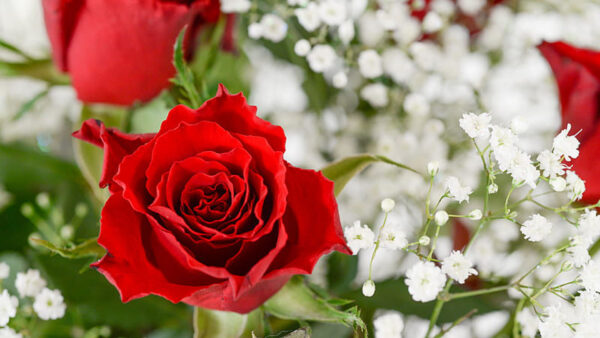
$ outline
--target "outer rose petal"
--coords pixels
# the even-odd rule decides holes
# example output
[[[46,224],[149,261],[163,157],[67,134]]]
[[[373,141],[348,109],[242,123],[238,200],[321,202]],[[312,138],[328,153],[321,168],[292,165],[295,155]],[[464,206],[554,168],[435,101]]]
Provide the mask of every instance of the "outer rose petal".
[[[586,190],[585,191],[582,199],[585,203],[594,204],[600,199],[600,126],[596,126],[596,129],[593,134],[586,139],[585,143],[581,143],[579,156],[571,162],[573,170],[577,173],[580,178],[585,181]]]
[[[137,148],[151,140],[155,134],[129,134],[123,133],[113,128],[106,128],[103,123],[97,120],[90,119],[85,121],[80,129],[72,134],[76,138],[88,142],[104,149],[104,158],[102,175],[99,182],[101,187],[111,184],[111,191],[117,188],[113,181],[113,177],[117,173],[119,165],[124,157],[134,152]]]
[[[201,290],[191,296],[184,299],[183,302],[195,306],[218,310],[228,311],[232,311],[240,313],[247,313],[257,308],[282,288],[293,275],[282,275],[269,279],[264,279],[245,292],[240,294],[234,299],[230,296],[226,286],[222,284],[216,285],[207,289]]]
[[[124,105],[129,105],[139,100],[145,101],[152,98],[169,85],[169,80],[175,72],[172,62],[172,51],[177,35],[186,24],[198,28],[206,19],[214,20],[214,1],[200,0],[187,4],[174,1],[143,0],[43,0],[45,20],[55,60],[61,69],[70,73],[75,88],[80,99],[87,102],[100,102]],[[192,42],[195,32],[190,29],[186,42]],[[211,15],[203,15],[208,4]]]
[[[173,302],[178,302],[183,298],[197,292],[199,285],[217,283],[224,281],[206,275],[200,279],[196,273],[197,285],[185,285],[170,282],[161,271],[152,263],[153,257],[148,251],[143,240],[152,229],[144,216],[132,210],[129,204],[118,194],[114,194],[108,200],[102,211],[101,229],[98,242],[107,249],[107,255],[91,266],[96,268],[119,290],[121,297],[124,302],[151,294],[159,295]]]
[[[562,110],[562,126],[563,130],[570,122],[575,132],[582,130],[578,137],[582,142],[594,132],[594,126],[598,121],[600,107],[598,102],[600,93],[600,53],[573,47],[561,42],[548,43],[544,42],[538,48],[550,65],[554,73],[557,82]]]
[[[248,105],[246,100],[242,93],[234,95],[229,94],[226,88],[221,83],[215,97],[205,102],[197,111],[181,105],[176,107],[171,110],[166,120],[162,123],[159,134],[175,128],[182,123],[195,123],[201,121],[212,121],[217,123],[230,132],[246,135],[264,137],[273,149],[281,152],[285,151],[285,145],[286,139],[282,128],[274,125],[256,116],[257,107]]]
[[[347,247],[340,221],[336,202],[333,191],[333,182],[324,177],[320,172],[296,168],[288,164],[286,179],[288,190],[288,207],[284,216],[283,221],[289,237],[288,242],[274,263],[270,270],[274,275],[285,274],[309,274],[318,260],[321,256],[334,250],[351,255],[351,250]]]

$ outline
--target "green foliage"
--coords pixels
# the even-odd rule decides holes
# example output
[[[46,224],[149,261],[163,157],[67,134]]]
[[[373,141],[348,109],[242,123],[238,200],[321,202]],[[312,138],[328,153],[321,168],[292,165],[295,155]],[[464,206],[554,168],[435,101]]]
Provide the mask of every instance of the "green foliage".
[[[403,164],[394,161],[384,156],[367,154],[362,154],[353,156],[347,157],[331,164],[321,170],[324,175],[335,183],[334,191],[336,196],[339,195],[347,183],[356,175],[363,170],[369,165],[376,162],[382,162],[420,174],[419,172]]]
[[[97,238],[93,238],[86,240],[79,244],[73,247],[58,247],[52,243],[48,241],[38,238],[31,236],[29,241],[35,246],[39,246],[49,250],[50,251],[55,254],[57,254],[65,258],[74,259],[91,256],[96,258],[100,258],[102,256],[106,253],[105,249],[97,243]]]

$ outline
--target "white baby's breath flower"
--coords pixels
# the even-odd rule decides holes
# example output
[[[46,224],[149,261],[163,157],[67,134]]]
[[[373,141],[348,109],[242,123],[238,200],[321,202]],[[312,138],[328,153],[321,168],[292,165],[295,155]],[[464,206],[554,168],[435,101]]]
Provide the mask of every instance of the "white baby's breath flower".
[[[448,276],[456,281],[461,284],[471,275],[478,275],[477,271],[473,267],[473,263],[467,258],[459,251],[453,251],[450,255],[443,260],[442,265],[442,271],[448,275]]]
[[[539,171],[536,168],[532,163],[529,155],[522,151],[517,149],[513,154],[513,156],[510,161],[510,166],[508,171],[511,175],[516,183],[521,183],[523,182],[534,188],[536,187],[536,183],[540,175]]]
[[[2,327],[4,328],[0,328],[0,337],[3,338],[21,338],[23,337],[22,334],[18,333],[11,328],[7,327]]]
[[[423,20],[423,31],[426,33],[434,33],[440,30],[443,26],[443,21],[439,14],[433,11],[429,11],[426,15]]]
[[[262,18],[260,22],[262,29],[262,37],[269,40],[273,42],[278,42],[282,41],[285,37],[287,33],[287,25],[283,19],[276,15],[272,14],[265,14]]]
[[[435,176],[438,174],[440,165],[438,161],[432,161],[427,164],[427,171],[430,176]]]
[[[442,290],[447,279],[445,274],[434,263],[420,261],[407,270],[405,282],[407,284],[409,292],[414,301],[427,302],[435,299],[439,293]]]
[[[564,166],[561,161],[559,155],[552,152],[548,150],[544,150],[538,155],[537,160],[539,162],[539,166],[542,171],[543,176],[548,177],[553,177],[564,174]]]
[[[600,261],[590,260],[583,268],[580,275],[581,283],[585,289],[596,292],[600,292]]]
[[[438,226],[442,226],[446,224],[449,218],[449,216],[447,212],[443,210],[442,210],[435,212],[434,218],[435,222]]]
[[[590,241],[581,236],[574,236],[570,238],[571,246],[567,248],[567,252],[569,255],[570,260],[574,266],[578,268],[584,266],[591,258],[588,251],[588,248],[591,243]]]
[[[490,143],[491,147],[495,152],[499,147],[506,146],[512,146],[516,144],[518,140],[517,136],[509,129],[507,128],[497,126],[493,125],[495,126],[491,126]]]
[[[498,192],[498,185],[494,183],[488,185],[487,189],[489,194],[494,194]]]
[[[361,226],[361,222],[357,220],[353,224],[353,225],[344,229],[344,234],[347,241],[348,246],[352,251],[355,255],[362,249],[367,249],[373,246],[374,242],[375,236],[372,230],[366,225]]]
[[[543,320],[538,326],[542,338],[549,338],[553,337],[557,338],[566,337],[572,337],[572,332],[566,324],[565,317],[561,308],[561,303],[558,303],[558,306],[549,306],[545,308],[546,317]]]
[[[64,316],[66,308],[62,294],[59,290],[52,290],[45,288],[35,297],[33,308],[36,313],[40,319],[47,320],[52,320],[61,318]]]
[[[416,93],[409,93],[404,100],[403,107],[406,112],[412,115],[419,116],[424,116],[430,113],[430,105],[427,99],[423,95]]]
[[[21,272],[17,273],[15,284],[21,298],[29,296],[30,297],[34,297],[41,292],[46,285],[46,281],[40,276],[40,272],[38,270],[30,269],[24,273]]]
[[[330,26],[337,26],[343,23],[346,19],[346,6],[344,1],[340,0],[323,0],[319,5],[319,14],[321,21]]]
[[[321,24],[321,20],[318,5],[313,2],[309,2],[305,8],[296,9],[294,13],[297,17],[300,24],[306,31],[311,32],[318,28]]]
[[[478,115],[473,113],[468,113],[463,115],[459,122],[460,127],[466,132],[468,136],[472,138],[487,139],[490,134],[489,127],[490,129],[491,116],[487,113],[483,113]]]
[[[553,140],[553,152],[568,161],[574,158],[578,157],[579,153],[578,146],[579,148],[579,142],[575,136],[567,136],[571,128],[571,124],[568,124],[566,129],[562,130]]]
[[[256,40],[261,38],[262,37],[263,29],[262,25],[259,23],[255,22],[248,25],[248,35],[251,39],[255,39]]]
[[[306,56],[310,52],[311,48],[309,41],[305,39],[301,39],[296,42],[294,46],[294,51],[297,55],[302,56]]]
[[[420,245],[425,246],[429,245],[430,243],[430,237],[425,235],[423,236],[421,236],[418,241]]]
[[[355,33],[354,23],[352,20],[348,20],[344,22],[338,27],[338,35],[343,44],[347,45],[354,39]]]
[[[527,240],[534,242],[540,241],[547,237],[551,232],[552,228],[552,224],[544,217],[538,214],[533,214],[528,220],[524,222],[520,229]]]
[[[315,46],[314,46],[310,52],[307,56],[307,60],[311,69],[315,72],[320,73],[328,70],[334,65],[337,55],[332,47],[328,45],[320,44]]]
[[[371,281],[370,279],[363,283],[362,290],[363,295],[367,297],[371,297],[374,295],[376,288],[375,284],[372,279]]]
[[[519,116],[518,116],[511,120],[510,128],[511,130],[514,134],[521,134],[525,132],[528,128],[529,127],[527,123],[525,122],[523,117]]]
[[[578,224],[578,232],[583,238],[587,238],[590,242],[590,245],[600,234],[600,215],[598,215],[596,210],[591,210],[589,209],[579,217]]]
[[[553,190],[557,192],[561,192],[565,190],[567,185],[567,183],[565,179],[561,177],[554,177],[549,180],[549,183]]]
[[[393,312],[388,312],[378,317],[373,321],[373,325],[375,329],[375,338],[401,338],[404,327],[404,323],[402,317],[399,313]]]
[[[600,315],[600,294],[596,292],[589,290],[583,290],[575,297],[574,301],[576,314],[581,318],[588,316],[593,316]]]
[[[383,68],[381,58],[378,53],[374,50],[369,49],[369,50],[362,51],[359,55],[358,60],[359,70],[362,75],[366,78],[375,78],[381,76],[383,73]]]
[[[398,250],[403,248],[407,246],[408,242],[404,233],[398,230],[392,229],[383,229],[381,237],[381,247],[392,250]]]
[[[466,14],[472,16],[478,13],[485,6],[486,2],[486,0],[457,0],[457,4],[461,11]]]
[[[404,51],[399,48],[388,48],[382,52],[382,62],[384,71],[395,83],[402,84],[407,84],[417,71],[414,63],[407,55]]]
[[[521,327],[521,332],[523,336],[530,337],[534,337],[537,332],[538,322],[538,317],[532,313],[529,309],[526,308],[519,312],[517,316],[517,320]]]
[[[242,13],[247,12],[250,8],[252,3],[248,0],[222,0],[220,1],[221,7],[221,12],[226,13]]]
[[[453,176],[449,176],[446,181],[446,188],[449,192],[449,196],[459,202],[469,201],[469,196],[472,192],[471,188],[467,186],[462,186],[457,178]]]
[[[388,96],[387,87],[380,83],[375,83],[364,86],[360,93],[361,97],[365,100],[372,106],[376,108],[383,107],[387,106],[388,102]]]
[[[16,316],[17,309],[18,305],[18,299],[14,296],[10,295],[7,290],[3,290],[0,296],[0,327],[7,325],[10,319]]]
[[[577,200],[581,199],[585,190],[585,183],[575,172],[571,171],[567,171],[566,177],[566,181],[567,185],[566,188],[568,195],[571,200]]]
[[[335,88],[343,88],[347,86],[348,80],[346,73],[343,71],[339,71],[334,75],[332,79],[332,83]]]
[[[4,262],[0,262],[0,280],[7,279],[10,273],[10,269],[9,265]]]

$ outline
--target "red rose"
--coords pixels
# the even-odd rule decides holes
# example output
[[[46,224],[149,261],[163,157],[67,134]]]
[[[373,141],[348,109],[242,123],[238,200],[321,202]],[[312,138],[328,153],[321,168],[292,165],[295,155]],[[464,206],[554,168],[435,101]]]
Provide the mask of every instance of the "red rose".
[[[581,142],[579,156],[571,161],[572,168],[586,183],[586,190],[582,199],[586,203],[595,204],[600,198],[600,103],[600,52],[572,47],[562,42],[545,42],[537,47],[549,63],[555,75],[560,97],[562,121],[562,129],[569,123],[575,132],[580,131],[576,138]]]
[[[79,97],[82,101],[129,105],[139,100],[144,101],[151,99],[169,85],[169,79],[176,73],[172,64],[173,46],[179,33],[186,24],[190,26],[186,42],[190,45],[199,29],[205,22],[213,22],[218,19],[220,10],[218,0],[43,0],[45,20],[55,62],[62,71],[69,72]]]
[[[245,313],[259,306],[277,291],[295,274],[309,274],[320,256],[335,249],[350,254],[342,233],[332,183],[318,172],[296,168],[283,160],[285,137],[282,129],[256,117],[256,107],[248,106],[242,94],[231,95],[221,86],[216,96],[195,110],[180,105],[172,109],[157,134],[129,135],[104,127],[99,121],[89,120],[73,136],[104,148],[104,167],[100,185],[109,187],[111,194],[102,212],[100,235],[98,241],[107,251],[107,255],[93,265],[119,289],[123,301],[151,294],[201,307]]]

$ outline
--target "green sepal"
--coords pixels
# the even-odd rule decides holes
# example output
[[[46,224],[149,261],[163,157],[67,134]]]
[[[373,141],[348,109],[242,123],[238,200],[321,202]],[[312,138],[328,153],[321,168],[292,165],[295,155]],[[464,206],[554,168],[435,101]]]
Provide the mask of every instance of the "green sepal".
[[[243,337],[249,337],[253,336],[264,337],[264,330],[263,313],[260,308],[247,314],[241,314],[232,312],[212,310],[196,307],[194,310],[194,338],[220,338]]]
[[[30,236],[29,240],[32,246],[37,247],[42,247],[65,258],[72,259],[76,259],[84,257],[101,257],[106,253],[105,249],[97,243],[97,238],[92,238],[72,247],[58,247],[50,242],[34,236]]]

